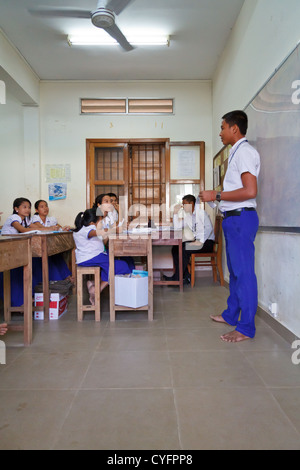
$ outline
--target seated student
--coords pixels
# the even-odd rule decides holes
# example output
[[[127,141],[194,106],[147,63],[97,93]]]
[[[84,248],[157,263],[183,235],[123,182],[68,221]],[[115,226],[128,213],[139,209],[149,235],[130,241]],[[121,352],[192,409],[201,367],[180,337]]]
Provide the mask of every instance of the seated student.
[[[118,222],[119,218],[119,211],[120,211],[118,198],[116,194],[114,193],[108,193],[108,195],[111,199],[111,203],[113,206],[112,217],[115,222]]]
[[[34,206],[36,211],[32,218],[32,226],[38,230],[55,231],[62,230],[67,231],[71,230],[69,226],[61,227],[57,222],[57,218],[48,216],[49,210],[48,203],[44,200],[37,200]],[[49,267],[49,279],[52,281],[66,280],[74,281],[71,276],[71,272],[68,268],[63,256],[61,253],[54,255],[49,257],[48,261]]]
[[[31,202],[26,198],[21,197],[14,200],[13,205],[13,214],[9,216],[2,228],[1,235],[12,235],[20,233],[25,233],[37,229],[36,224],[32,224],[31,211]],[[17,307],[22,306],[24,302],[23,293],[23,268],[19,267],[10,271],[11,276],[11,305]],[[49,280],[54,281],[66,279],[72,274],[65,264],[56,261],[56,257],[49,257]],[[32,291],[33,295],[36,285],[42,282],[42,267],[41,258],[33,257],[32,260]],[[0,298],[3,298],[3,274],[0,272]]]
[[[35,229],[31,225],[32,221],[31,216],[31,202],[26,198],[21,197],[15,199],[13,203],[13,213],[5,222],[2,228],[1,235],[8,235],[22,233],[33,230]]]
[[[100,208],[98,212],[102,214],[102,223],[104,228],[112,228],[116,222],[114,215],[113,216],[114,207],[111,201],[111,197],[107,194],[104,194],[104,193],[97,196],[93,205],[93,208]]]
[[[109,256],[104,246],[108,239],[109,233],[109,229],[104,226],[103,222],[105,218],[105,210],[101,216],[97,216],[97,208],[93,207],[92,209],[88,209],[84,212],[80,212],[75,219],[75,230],[73,234],[76,247],[75,252],[77,266],[99,266],[101,269],[101,275],[100,292],[109,284]],[[130,274],[134,268],[134,262],[129,263],[129,260],[115,260],[115,274]],[[97,288],[93,282],[88,281],[87,285],[90,296],[90,302],[94,305],[95,288]]]
[[[183,261],[183,271],[184,283],[186,284],[190,283],[190,278],[187,267],[192,253],[209,252],[213,251],[215,237],[212,223],[207,213],[201,209],[199,204],[196,204],[196,198],[192,195],[185,195],[182,200],[182,206],[180,205],[175,206],[173,220],[174,229],[176,230],[183,229],[183,235],[182,253]],[[175,270],[175,272],[172,277],[165,277],[166,280],[179,280],[179,265],[178,246],[172,246],[172,253]]]
[[[48,204],[44,199],[36,201],[34,206],[36,211],[32,218],[32,224],[39,230],[44,230],[45,227],[49,230],[55,231],[60,230],[65,231],[69,231],[71,227],[67,226],[62,227],[62,226],[58,224],[57,219],[49,216],[49,209]]]
[[[15,234],[28,232],[35,229],[32,227],[31,210],[31,203],[27,198],[21,197],[15,199],[13,203],[13,214],[5,221],[0,235],[15,235]],[[21,267],[10,270],[11,288],[11,305],[17,307],[23,305],[24,302],[23,297],[23,268]],[[32,293],[34,293],[34,288],[42,279],[41,262],[39,258],[32,258]],[[3,298],[3,273],[0,273],[0,297]]]

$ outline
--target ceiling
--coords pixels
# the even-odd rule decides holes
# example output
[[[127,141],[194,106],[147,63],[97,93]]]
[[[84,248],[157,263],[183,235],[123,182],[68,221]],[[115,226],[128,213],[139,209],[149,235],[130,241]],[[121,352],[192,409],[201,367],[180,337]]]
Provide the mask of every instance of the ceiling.
[[[0,0],[0,27],[6,36],[15,46],[41,80],[188,80],[211,79],[219,59],[245,0],[134,0],[116,18],[116,23],[125,35],[136,30],[155,30],[168,34],[170,38],[170,46],[138,46],[130,52],[124,52],[120,46],[97,46],[89,47],[69,46],[66,39],[67,35],[81,30],[87,32],[96,30],[89,19],[57,18],[44,18],[32,15],[28,12],[28,8],[41,5],[74,7],[95,10],[97,6],[97,0]]]

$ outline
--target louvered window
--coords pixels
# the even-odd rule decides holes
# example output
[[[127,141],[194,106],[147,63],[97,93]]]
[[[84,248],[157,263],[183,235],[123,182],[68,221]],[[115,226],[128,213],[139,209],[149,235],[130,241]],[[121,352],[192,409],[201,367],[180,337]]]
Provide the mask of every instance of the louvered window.
[[[142,98],[100,98],[98,99],[81,99],[81,115],[106,114],[155,114],[174,114],[174,99]]]

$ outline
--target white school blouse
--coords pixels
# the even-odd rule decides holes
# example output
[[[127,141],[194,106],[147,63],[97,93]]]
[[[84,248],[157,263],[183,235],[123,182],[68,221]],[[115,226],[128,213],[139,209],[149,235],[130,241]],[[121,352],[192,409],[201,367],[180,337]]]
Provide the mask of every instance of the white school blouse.
[[[8,217],[3,226],[1,232],[2,235],[13,234],[18,234],[19,232],[16,228],[12,226],[13,221],[14,222],[18,222],[23,226],[25,227],[25,218],[23,221],[22,218],[17,214],[12,214],[12,215]],[[28,227],[32,222],[32,218],[28,219],[28,217],[26,221]]]
[[[230,151],[228,162],[228,166],[223,184],[223,191],[231,191],[239,189],[243,187],[242,181],[241,177],[243,173],[249,172],[257,178],[260,171],[260,156],[256,149],[249,144],[246,138],[244,138],[237,141]],[[239,202],[229,201],[223,201],[221,200],[219,208],[221,212],[232,210],[245,207],[251,207],[256,208],[257,206],[255,198]]]
[[[214,229],[211,221],[207,213],[196,204],[193,214],[183,212],[184,218],[179,218],[178,214],[174,214],[173,221],[175,231],[187,227],[194,233],[195,239],[201,241],[203,244],[207,239],[215,240]]]
[[[44,226],[47,227],[53,226],[58,224],[57,219],[54,217],[47,216],[44,224],[41,218],[38,214],[34,214],[32,218],[32,223],[34,223],[38,222]]]
[[[77,265],[83,262],[91,259],[105,251],[103,242],[102,238],[97,236],[88,238],[88,234],[93,230],[97,230],[95,225],[90,225],[86,227],[84,226],[77,232],[73,232],[73,236],[76,247],[75,251],[76,263]]]

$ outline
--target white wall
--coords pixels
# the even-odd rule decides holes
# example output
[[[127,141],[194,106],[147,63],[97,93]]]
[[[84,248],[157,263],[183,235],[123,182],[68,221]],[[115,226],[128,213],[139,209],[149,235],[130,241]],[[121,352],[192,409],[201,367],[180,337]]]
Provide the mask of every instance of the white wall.
[[[40,110],[41,134],[41,197],[48,199],[48,185],[45,181],[45,164],[71,164],[71,180],[67,187],[67,200],[49,202],[51,213],[56,216],[61,223],[73,224],[75,215],[86,207],[86,138],[169,138],[173,141],[202,140],[206,142],[206,156],[209,167],[206,173],[208,186],[211,184],[212,173],[210,169],[212,157],[211,146],[211,124],[212,120],[211,97],[211,81],[154,81],[76,82],[42,81],[41,86]],[[80,98],[92,98],[103,97],[152,97],[175,98],[175,114],[171,116],[118,116],[114,115],[92,116],[80,116]]]
[[[6,86],[6,104],[0,104],[0,161],[1,165],[0,178],[0,210],[3,214],[0,221],[0,226],[11,213],[14,199],[18,197],[27,197],[33,203],[39,197],[40,187],[39,111],[38,104],[39,98],[39,80],[35,74],[14,47],[0,30],[0,80],[3,80]]]
[[[2,225],[7,217],[12,213],[13,200],[25,193],[24,174],[24,166],[23,151],[24,147],[23,126],[23,110],[21,104],[7,92],[6,97],[6,104],[0,105],[0,160],[1,164],[0,179],[0,190],[1,200],[0,212],[3,212],[0,225]]]
[[[233,109],[243,109],[249,102],[282,61],[296,45],[300,38],[299,26],[300,10],[300,0],[246,0],[243,8],[220,60],[213,81],[213,154],[217,153],[221,147],[219,136],[221,118],[223,114]],[[277,302],[279,306],[279,316],[278,321],[288,328],[295,335],[300,336],[300,323],[298,314],[300,302],[299,280],[300,276],[300,239],[298,234],[293,235],[285,233],[259,233],[256,242],[256,267],[259,290],[259,305],[267,311],[269,302]]]

